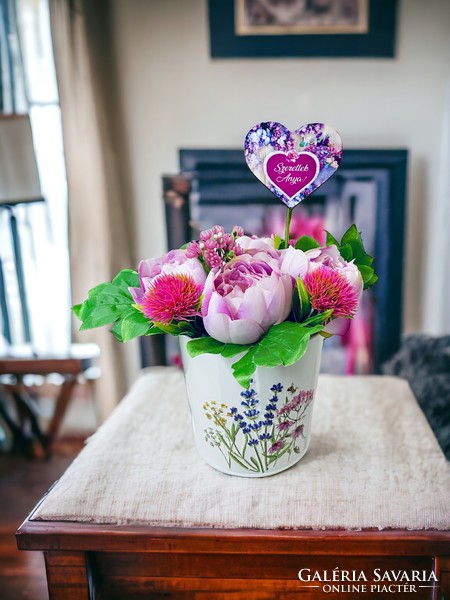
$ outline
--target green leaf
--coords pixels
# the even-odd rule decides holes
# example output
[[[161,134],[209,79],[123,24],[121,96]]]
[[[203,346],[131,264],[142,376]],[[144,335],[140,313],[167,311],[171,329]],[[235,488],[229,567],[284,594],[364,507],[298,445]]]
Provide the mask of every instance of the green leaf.
[[[197,356],[205,353],[216,354],[221,354],[224,348],[225,344],[214,339],[210,337],[201,337],[203,338],[194,339],[189,341],[186,347],[189,354],[193,358]]]
[[[314,315],[302,322],[303,327],[313,327],[313,326],[321,324],[326,321],[329,320],[332,315],[334,311],[333,309],[330,309],[326,311],[325,312]]]
[[[193,326],[190,321],[182,321],[175,323],[174,322],[167,324],[160,322],[155,321],[154,324],[160,331],[174,336],[186,335],[192,337],[195,333]]]
[[[151,322],[138,310],[133,308],[121,319],[121,333],[122,341],[125,342],[137,337],[146,335],[152,326]]]
[[[320,244],[313,238],[309,236],[305,235],[300,237],[297,241],[295,245],[295,249],[298,249],[303,251],[307,251],[314,248],[319,248]]]
[[[349,261],[348,254],[348,247],[350,247],[353,261],[360,271],[364,282],[364,289],[374,284],[377,280],[374,270],[371,266],[374,260],[370,255],[366,253],[361,235],[354,223],[346,232],[342,238],[341,243],[340,252],[344,259],[345,260]]]
[[[119,318],[114,324],[111,330],[111,332],[114,336],[119,342],[123,342],[123,340],[121,330],[122,326],[122,322]]]
[[[333,334],[329,333],[325,331],[322,331],[318,333],[324,338],[327,339],[333,337]]]
[[[137,273],[130,270],[125,270],[118,274],[114,280],[117,283],[111,282],[102,283],[92,288],[88,293],[88,298],[81,304],[76,305],[73,309],[75,314],[82,322],[80,331],[94,328],[114,323],[125,316],[129,312],[133,305],[134,301],[128,290],[127,284],[137,277]],[[119,326],[113,331],[117,332]]]
[[[353,249],[353,253],[354,261],[355,265],[359,266],[361,265],[370,267],[372,264],[374,259],[363,250],[358,249],[358,250]]]
[[[284,248],[284,241],[279,235],[275,234],[274,235],[273,237],[274,241],[274,246],[276,250],[281,249],[279,248],[283,245]]]
[[[133,270],[129,269],[124,269],[117,274],[112,281],[112,284],[129,294],[128,289],[130,287],[136,288],[140,287],[139,276],[137,272]]]
[[[346,232],[342,238],[340,251],[342,255],[342,249],[348,245],[351,247],[352,253],[352,258],[354,258],[357,265],[362,264],[369,266],[373,263],[373,258],[365,252],[365,251],[361,235],[354,223]]]
[[[366,283],[366,286],[367,288],[373,286],[378,280],[378,276],[374,273],[370,280]]]
[[[292,300],[292,310],[293,320],[297,322],[301,321],[300,320],[300,300],[298,290],[296,286],[295,285],[293,289]]]
[[[80,315],[82,310],[83,304],[81,303],[76,305],[75,304],[72,308],[72,312],[73,311],[76,317],[80,319]]]
[[[375,273],[373,268],[367,266],[361,265],[357,265],[361,273],[363,279],[364,285],[364,290],[370,287],[376,283],[378,279],[378,277]]]
[[[272,326],[266,335],[255,347],[254,362],[257,366],[268,367],[272,367],[280,365],[288,366],[296,362],[305,352],[307,348],[310,336],[321,331],[324,327],[320,324],[313,327],[306,327],[302,324],[287,321],[280,324]]]
[[[106,298],[110,296],[114,296],[116,298],[122,299],[126,298],[132,300],[131,294],[126,289],[126,291],[115,285],[111,282],[105,282],[107,283],[102,283],[89,290],[88,295],[88,300],[96,300],[103,297]]]
[[[145,335],[149,336],[152,335],[162,334],[165,332],[156,326],[154,324]]]
[[[126,295],[116,288],[114,287],[100,293],[98,292],[92,296],[88,296],[88,299],[83,304],[80,311],[81,318],[84,319],[86,315],[86,311],[90,308],[104,306],[109,306],[126,307],[127,311],[134,303],[134,301],[130,295]]]
[[[220,342],[210,337],[203,337],[188,341],[187,349],[190,356],[193,357],[206,353],[215,354],[220,354],[226,358],[230,358],[247,351],[252,347],[250,345],[228,344]]]
[[[298,294],[299,304],[298,308],[299,316],[299,322],[306,318],[310,314],[311,310],[310,298],[307,290],[303,282],[299,276],[296,280]]]
[[[326,246],[329,246],[334,245],[338,247],[339,247],[339,242],[334,238],[330,232],[326,231]]]
[[[363,280],[365,287],[366,285],[372,278],[374,274],[374,271],[372,267],[361,265],[357,265],[363,279]]]
[[[221,355],[226,358],[231,358],[241,353],[248,351],[251,347],[251,345],[242,345],[236,344],[228,343],[224,345],[222,352],[221,350]]]
[[[99,306],[90,306],[87,300],[82,309],[82,313],[83,322],[80,328],[80,331],[99,327],[113,323],[123,314],[122,310],[116,306],[101,305]]]
[[[361,236],[355,224],[352,224],[349,228],[344,234],[341,240],[341,246],[353,242],[359,242],[362,246],[362,241]]]
[[[244,354],[237,362],[232,365],[233,373],[235,378],[241,386],[247,389],[249,387],[252,376],[256,368],[253,358],[255,351],[256,347],[253,347]]]
[[[350,262],[353,258],[353,253],[352,246],[348,243],[338,249],[342,257],[345,261]]]

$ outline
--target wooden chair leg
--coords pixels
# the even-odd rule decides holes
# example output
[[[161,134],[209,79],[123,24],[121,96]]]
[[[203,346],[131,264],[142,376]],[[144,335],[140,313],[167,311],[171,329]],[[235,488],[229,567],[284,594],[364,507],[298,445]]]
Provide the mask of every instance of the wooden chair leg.
[[[21,381],[19,381],[12,393],[15,400],[20,419],[20,425],[25,437],[27,434],[28,425],[34,437],[40,444],[45,453],[48,447],[48,441],[47,437],[41,429],[38,420],[38,409],[34,400],[30,396],[26,388]]]
[[[55,410],[47,431],[48,449],[51,450],[51,447],[58,433],[65,414],[66,410],[71,398],[72,392],[76,384],[76,378],[72,377],[67,377],[61,386],[60,391],[57,397],[56,402]]]
[[[25,453],[28,457],[32,458],[34,456],[33,443],[33,438],[26,434],[26,433],[11,417],[1,397],[0,398],[0,414],[4,422],[12,434],[13,438],[13,450],[18,450]]]

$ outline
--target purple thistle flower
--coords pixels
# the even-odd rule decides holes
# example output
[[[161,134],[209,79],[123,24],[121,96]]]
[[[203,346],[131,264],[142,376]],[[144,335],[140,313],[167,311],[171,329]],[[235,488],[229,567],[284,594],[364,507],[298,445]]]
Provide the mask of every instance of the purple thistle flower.
[[[277,425],[277,429],[281,431],[285,431],[289,429],[292,424],[292,422],[288,420],[284,420],[286,421],[283,421]]]
[[[268,452],[269,454],[273,454],[277,452],[283,448],[285,443],[283,440],[280,440],[276,442],[269,448]]]
[[[297,426],[293,432],[291,433],[292,438],[296,439],[302,435],[303,435],[304,426],[303,424],[298,426]]]

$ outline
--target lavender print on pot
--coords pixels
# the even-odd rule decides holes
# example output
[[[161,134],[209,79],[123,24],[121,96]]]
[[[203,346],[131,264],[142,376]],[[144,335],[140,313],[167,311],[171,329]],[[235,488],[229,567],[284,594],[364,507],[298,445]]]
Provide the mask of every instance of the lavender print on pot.
[[[294,207],[329,179],[339,167],[342,156],[342,144],[340,136],[334,129],[322,123],[312,123],[304,125],[292,132],[280,123],[269,121],[255,125],[247,134],[244,144],[244,153],[249,168],[258,179],[290,208]]]
[[[214,400],[203,404],[205,415],[212,423],[204,431],[205,441],[220,453],[230,470],[235,463],[250,473],[265,473],[277,470],[281,464],[288,465],[296,455],[304,454],[307,444],[304,432],[306,419],[310,416],[308,410],[314,398],[314,390],[300,390],[292,383],[285,391],[282,383],[272,384],[266,395],[265,402],[260,398],[258,392],[252,387],[240,393],[240,402],[231,407],[223,403],[219,404]],[[279,460],[286,454],[285,461]]]

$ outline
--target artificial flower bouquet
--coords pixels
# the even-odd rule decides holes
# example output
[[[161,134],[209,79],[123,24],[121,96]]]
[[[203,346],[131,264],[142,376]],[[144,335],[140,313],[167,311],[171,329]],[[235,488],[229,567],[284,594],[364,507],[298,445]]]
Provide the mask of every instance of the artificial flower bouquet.
[[[135,337],[167,333],[182,337],[180,346],[197,451],[215,469],[237,476],[260,477],[276,474],[296,464],[306,453],[310,442],[312,410],[319,372],[323,337],[346,332],[359,304],[364,289],[373,285],[377,278],[356,226],[352,224],[339,242],[327,231],[324,247],[310,235],[291,240],[290,228],[293,209],[337,172],[342,158],[342,144],[339,133],[324,123],[309,123],[293,131],[274,121],[266,121],[254,126],[244,140],[244,158],[256,178],[287,206],[284,239],[275,233],[270,237],[248,236],[239,225],[227,233],[221,225],[202,231],[199,238],[158,258],[141,261],[137,272],[124,269],[109,283],[101,284],[90,291],[86,301],[73,308],[84,329],[111,324],[113,333],[122,343]]]
[[[363,290],[373,285],[378,279],[372,266],[373,258],[366,253],[358,228],[353,224],[338,242],[328,231],[324,248],[313,237],[303,236],[296,240],[289,240],[289,226],[292,209],[287,209],[285,240],[276,234],[269,237],[247,236],[239,225],[227,233],[220,225],[201,232],[199,239],[159,257],[141,261],[138,271],[124,269],[110,282],[101,284],[90,290],[86,300],[72,309],[82,322],[81,330],[112,324],[112,333],[121,343],[140,336],[164,334],[188,336],[187,352],[193,357],[204,353],[219,354],[227,358],[237,358],[232,366],[234,377],[244,388],[248,388],[256,367],[292,366],[305,353],[311,336],[344,335],[357,310]]]

